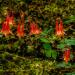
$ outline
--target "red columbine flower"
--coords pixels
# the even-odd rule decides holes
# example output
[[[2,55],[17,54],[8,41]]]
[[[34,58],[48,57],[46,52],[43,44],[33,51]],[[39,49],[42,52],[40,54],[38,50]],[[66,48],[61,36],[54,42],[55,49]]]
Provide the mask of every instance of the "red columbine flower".
[[[57,36],[61,37],[65,35],[64,34],[63,24],[62,20],[60,20],[60,24],[59,25],[57,18],[56,21],[56,29],[55,27],[56,31],[55,32]]]
[[[63,57],[65,62],[66,62],[67,64],[70,59],[70,49],[68,49],[64,51]]]
[[[19,38],[24,37],[24,24],[20,24],[22,25],[18,24],[17,31],[17,35]]]
[[[9,23],[6,21],[4,21],[2,25],[2,29],[1,32],[6,36],[10,34],[12,34],[11,29],[10,31]]]
[[[19,25],[18,23],[17,31],[17,35],[19,38],[24,37],[24,12],[22,11],[21,10],[20,15],[21,19]]]
[[[40,34],[41,33],[41,29],[39,29],[37,24],[33,22],[31,23],[30,24],[30,35],[36,34]]]
[[[9,16],[11,15],[7,15],[6,20],[9,24],[10,25],[15,25],[14,18],[14,16],[13,15]]]

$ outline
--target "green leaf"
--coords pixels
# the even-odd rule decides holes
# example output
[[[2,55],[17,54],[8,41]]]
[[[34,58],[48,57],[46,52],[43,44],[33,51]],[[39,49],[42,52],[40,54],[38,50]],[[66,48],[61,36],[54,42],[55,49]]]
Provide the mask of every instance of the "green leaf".
[[[14,43],[13,46],[14,48],[18,48],[19,44],[19,41],[18,41]]]
[[[73,73],[65,73],[65,75],[75,75],[75,72],[71,72]]]
[[[65,39],[65,43],[68,45],[75,45],[75,38],[70,38],[72,39]]]
[[[44,50],[45,48],[45,53],[46,57],[53,57],[51,58],[56,59],[57,55],[57,52],[51,49],[51,48],[50,44],[46,43],[47,44],[43,44]]]
[[[56,59],[57,55],[57,52],[53,50],[45,50],[45,53],[46,57],[53,57],[51,58]]]
[[[40,41],[45,43],[49,43],[48,39],[44,38],[40,38]]]
[[[51,26],[49,30],[49,28],[47,28],[40,34],[43,35],[48,35],[48,33],[53,32],[53,28]]]
[[[68,17],[69,18],[65,20],[64,23],[64,24],[68,24],[72,22],[75,22],[75,15],[72,15]]]
[[[45,50],[45,53],[46,57],[51,57],[51,53],[53,53],[51,51],[53,50]]]
[[[63,49],[65,46],[65,44],[63,43],[61,43],[57,45],[57,48]]]
[[[66,20],[65,19],[64,24],[68,24],[72,22],[71,20]]]
[[[43,36],[47,35],[47,30],[45,30],[40,34]]]
[[[68,17],[70,18],[68,19],[75,20],[75,15],[72,15]]]
[[[70,63],[60,62],[62,63],[58,63],[56,67],[64,67],[68,68],[72,66],[71,65]]]
[[[52,58],[56,59],[57,55],[57,52],[53,50],[52,51]]]
[[[47,49],[51,49],[51,47],[49,43],[44,43],[46,44],[43,44],[44,49],[49,50]]]

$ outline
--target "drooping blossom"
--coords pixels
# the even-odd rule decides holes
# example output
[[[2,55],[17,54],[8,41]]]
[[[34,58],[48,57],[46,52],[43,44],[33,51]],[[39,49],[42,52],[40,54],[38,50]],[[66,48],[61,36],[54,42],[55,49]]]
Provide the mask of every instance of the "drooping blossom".
[[[64,51],[63,57],[65,62],[66,62],[67,64],[70,59],[70,49],[68,49]]]
[[[30,24],[30,35],[36,34],[40,34],[41,33],[41,29],[39,29],[37,24],[33,22],[31,23]]]
[[[17,35],[19,38],[24,37],[24,12],[22,10],[20,13],[20,18],[21,18],[19,23],[17,27]]]
[[[6,17],[6,21],[8,21],[9,25],[14,26],[15,24],[14,20],[14,16],[12,15],[7,15]]]
[[[55,32],[56,36],[63,37],[64,35],[63,23],[61,19],[59,24],[58,21],[58,19],[56,19],[56,23]]]
[[[14,12],[10,9],[8,9],[7,12],[8,12],[6,16],[6,19],[4,20],[8,21],[8,22],[10,26],[10,27],[15,26],[14,16]]]
[[[20,22],[17,27],[17,35],[19,38],[24,37],[24,24],[20,24]]]
[[[1,33],[2,32],[5,36],[9,36],[7,35],[12,34],[11,30],[10,29],[9,23],[6,21],[4,21],[2,25]]]

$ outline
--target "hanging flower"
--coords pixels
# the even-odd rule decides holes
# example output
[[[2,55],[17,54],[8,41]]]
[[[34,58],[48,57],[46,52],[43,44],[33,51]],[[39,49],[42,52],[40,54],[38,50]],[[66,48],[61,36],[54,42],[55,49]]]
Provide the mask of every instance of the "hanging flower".
[[[41,33],[41,29],[39,29],[36,23],[32,22],[31,24],[30,22],[30,35],[36,34],[40,34]]]
[[[14,16],[12,15],[7,15],[6,20],[9,24],[10,26],[14,26],[15,25]]]
[[[17,35],[19,38],[24,37],[24,12],[22,10],[20,13],[20,18],[21,18],[19,23],[17,27]]]
[[[70,59],[70,49],[68,49],[64,51],[63,57],[65,62],[66,62],[67,64]]]
[[[63,23],[61,19],[60,22],[60,23],[59,25],[57,18],[56,21],[56,25],[55,30],[55,34],[60,37],[63,37],[64,35]]]
[[[1,33],[2,32],[5,36],[9,36],[7,35],[12,34],[11,29],[10,31],[9,23],[6,21],[4,21],[2,25]]]
[[[17,35],[19,38],[24,37],[24,24],[20,24],[22,25],[18,24],[17,31]]]

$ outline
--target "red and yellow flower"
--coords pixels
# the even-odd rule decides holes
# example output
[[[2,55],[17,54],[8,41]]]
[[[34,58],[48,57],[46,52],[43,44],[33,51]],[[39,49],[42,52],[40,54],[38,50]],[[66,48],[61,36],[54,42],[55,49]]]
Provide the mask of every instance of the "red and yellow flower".
[[[64,51],[63,57],[65,62],[66,62],[67,64],[70,59],[70,49],[68,49]]]
[[[7,15],[6,20],[9,24],[9,25],[14,26],[15,24],[14,20],[14,16],[12,15],[13,16]]]
[[[56,19],[56,23],[55,32],[56,36],[63,37],[64,35],[63,23],[61,19],[60,21],[60,25],[58,22],[58,19]]]
[[[19,38],[24,37],[24,24],[18,24],[17,29],[17,35]]]
[[[41,29],[39,29],[37,24],[33,22],[31,23],[30,24],[30,35],[36,34],[40,34],[41,33]]]
[[[10,31],[9,23],[6,21],[4,21],[2,25],[1,33],[2,32],[5,36],[9,36],[7,35],[12,34],[11,29]]]

